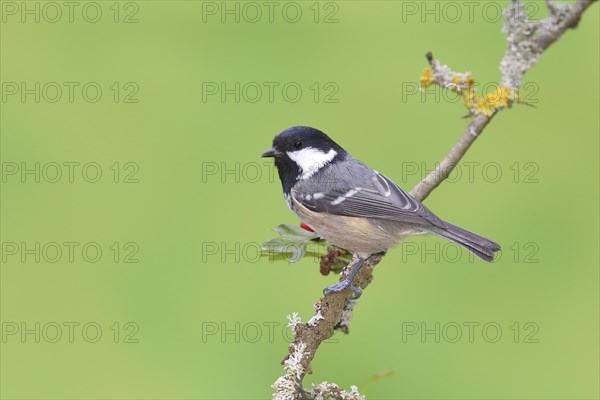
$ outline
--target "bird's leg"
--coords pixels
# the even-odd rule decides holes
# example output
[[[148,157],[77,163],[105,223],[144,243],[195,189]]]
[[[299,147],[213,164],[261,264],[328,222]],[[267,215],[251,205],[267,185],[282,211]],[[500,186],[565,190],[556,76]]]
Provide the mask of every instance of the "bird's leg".
[[[361,296],[362,292],[358,287],[352,285],[352,281],[357,274],[366,259],[359,256],[355,255],[353,259],[348,266],[349,267],[354,264],[352,269],[346,278],[342,281],[330,286],[326,287],[323,292],[325,296],[335,292],[339,292],[349,287],[354,293],[353,299],[357,299]]]

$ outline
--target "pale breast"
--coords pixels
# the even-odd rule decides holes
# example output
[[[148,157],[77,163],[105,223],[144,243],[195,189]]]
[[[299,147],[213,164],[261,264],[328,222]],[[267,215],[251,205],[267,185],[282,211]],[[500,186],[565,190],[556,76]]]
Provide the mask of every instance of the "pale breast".
[[[398,244],[407,236],[421,233],[411,226],[393,221],[380,221],[354,217],[313,212],[304,206],[291,194],[292,204],[290,208],[301,220],[312,228],[320,235],[332,243],[347,250],[357,253],[372,254],[384,251]]]

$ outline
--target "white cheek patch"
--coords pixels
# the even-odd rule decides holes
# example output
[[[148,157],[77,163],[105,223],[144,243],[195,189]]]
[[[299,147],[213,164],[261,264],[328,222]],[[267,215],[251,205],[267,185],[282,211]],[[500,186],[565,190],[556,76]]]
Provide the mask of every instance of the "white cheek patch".
[[[326,153],[320,150],[310,147],[308,147],[297,151],[287,152],[288,157],[295,162],[300,168],[302,172],[299,178],[302,179],[306,179],[311,176],[321,168],[332,160],[337,154],[336,150],[331,149]]]

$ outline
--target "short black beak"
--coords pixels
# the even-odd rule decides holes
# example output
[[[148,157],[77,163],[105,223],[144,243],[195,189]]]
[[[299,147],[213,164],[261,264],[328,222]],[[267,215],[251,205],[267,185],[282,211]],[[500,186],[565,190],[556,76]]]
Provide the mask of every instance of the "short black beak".
[[[274,157],[280,154],[280,152],[274,148],[272,148],[260,154],[260,157]]]

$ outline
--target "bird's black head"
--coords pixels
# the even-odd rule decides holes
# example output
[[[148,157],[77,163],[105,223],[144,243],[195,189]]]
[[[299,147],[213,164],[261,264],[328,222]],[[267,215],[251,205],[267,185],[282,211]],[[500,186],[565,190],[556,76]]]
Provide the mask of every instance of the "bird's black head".
[[[285,193],[289,193],[293,185],[299,180],[308,178],[331,163],[345,158],[347,152],[324,133],[314,128],[303,126],[296,126],[279,133],[273,140],[273,147],[261,154],[261,157],[274,157],[276,165]]]

